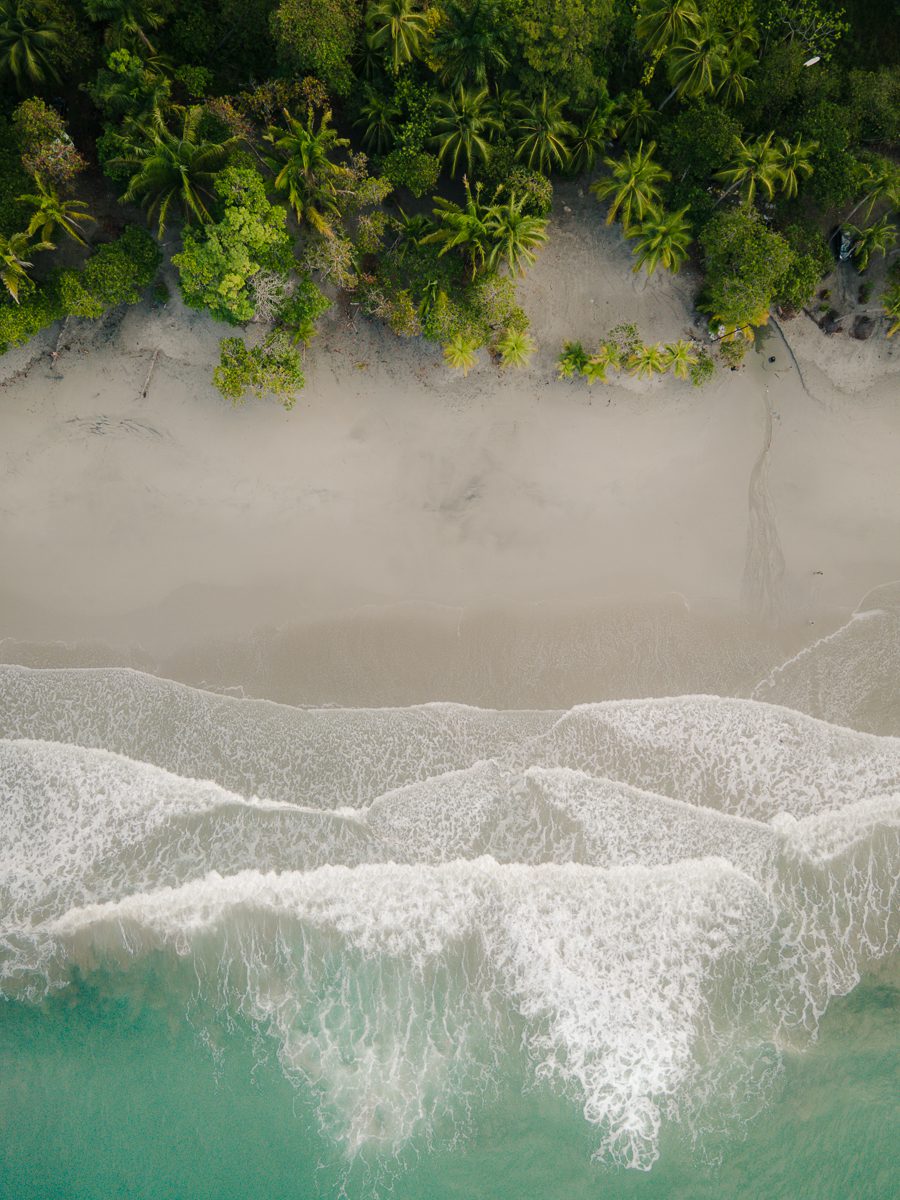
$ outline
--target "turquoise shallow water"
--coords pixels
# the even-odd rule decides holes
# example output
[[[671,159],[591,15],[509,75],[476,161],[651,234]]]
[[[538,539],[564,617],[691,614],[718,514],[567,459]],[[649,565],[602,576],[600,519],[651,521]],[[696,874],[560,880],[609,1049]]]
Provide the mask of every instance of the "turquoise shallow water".
[[[260,1063],[240,1030],[219,1031],[214,1051],[189,1023],[176,1019],[152,987],[107,1001],[83,985],[41,1009],[6,1003],[0,1013],[0,1195],[11,1200],[139,1200],[291,1200],[313,1197],[386,1195],[398,1200],[508,1200],[520,1197],[572,1200],[600,1197],[687,1200],[743,1200],[750,1196],[778,1200],[893,1200],[900,1170],[900,1131],[897,1120],[899,992],[871,981],[833,1004],[822,1025],[820,1042],[804,1053],[788,1055],[769,1105],[747,1127],[744,1136],[707,1137],[693,1150],[673,1131],[663,1135],[661,1158],[650,1173],[609,1170],[590,1162],[591,1137],[575,1108],[546,1092],[522,1093],[515,1079],[497,1100],[475,1106],[469,1135],[451,1151],[415,1146],[400,1163],[371,1163],[348,1174],[331,1145],[317,1134],[310,1099],[295,1091],[272,1060]]]

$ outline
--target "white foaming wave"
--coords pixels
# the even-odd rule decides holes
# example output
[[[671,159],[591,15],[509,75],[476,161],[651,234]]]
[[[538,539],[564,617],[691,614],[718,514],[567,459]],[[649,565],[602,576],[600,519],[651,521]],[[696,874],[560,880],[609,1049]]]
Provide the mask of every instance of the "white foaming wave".
[[[519,772],[494,760],[395,790],[376,799],[366,812],[366,824],[378,837],[405,850],[411,860],[430,863],[487,855],[505,863],[582,862],[595,866],[636,865],[654,866],[713,855],[724,857],[746,871],[758,865],[778,840],[769,825],[692,805],[565,767],[531,767]]]
[[[900,739],[864,734],[827,724],[788,709],[753,701],[691,695],[674,699],[621,701],[580,706],[561,717],[549,732],[534,739],[524,751],[529,763],[565,767],[624,781],[635,787],[766,822],[781,811],[800,817],[854,803],[871,795],[900,791]]]
[[[152,954],[184,956],[205,995],[275,1034],[284,1070],[318,1092],[323,1126],[352,1153],[372,1144],[394,1150],[414,1134],[452,1123],[466,1097],[488,1085],[500,1057],[526,1045],[533,1070],[577,1096],[608,1160],[646,1168],[655,1157],[660,1113],[678,1111],[688,1092],[704,1093],[701,1063],[740,1054],[740,1047],[813,1034],[830,997],[852,989],[862,969],[897,946],[898,776],[900,741],[851,733],[760,702],[688,697],[584,706],[561,717],[526,713],[490,730],[499,715],[449,707],[365,712],[297,712],[310,743],[325,729],[323,754],[296,758],[310,774],[296,794],[328,808],[244,796],[102,750],[32,741],[0,742],[0,828],[0,991],[28,998],[108,963],[127,973]],[[264,721],[239,744],[239,758],[251,744],[264,774]],[[363,761],[383,729],[393,730],[382,760]],[[178,754],[210,726],[201,721],[181,733]],[[15,727],[40,726],[41,715],[19,708]],[[217,755],[200,748],[191,761],[214,763]],[[328,778],[321,793],[311,783],[320,767]],[[288,762],[277,747],[275,782]],[[101,729],[104,693],[95,695]]]
[[[5,837],[0,855],[0,910],[7,928],[39,921],[89,901],[114,899],[162,885],[181,883],[215,869],[228,873],[251,867],[279,870],[309,869],[329,862],[354,864],[390,855],[365,826],[363,814],[347,808],[336,812],[236,796],[212,783],[186,779],[108,752],[46,742],[0,740],[0,823]]]
[[[58,959],[87,971],[110,959],[127,966],[148,953],[168,952],[191,958],[193,973],[223,1004],[266,1026],[279,1042],[283,1064],[319,1090],[328,1129],[352,1152],[372,1142],[394,1149],[448,1108],[457,1089],[469,1087],[499,1055],[524,1041],[536,1078],[556,1080],[580,1101],[587,1120],[601,1129],[600,1153],[608,1160],[647,1170],[656,1157],[661,1108],[696,1084],[696,1054],[733,1039],[747,980],[765,953],[772,912],[758,885],[720,859],[686,863],[677,867],[600,869],[574,864],[527,867],[480,859],[431,867],[391,865],[272,875],[244,872],[71,911],[39,931],[54,947],[43,955],[48,972]]]
[[[114,751],[189,778],[213,779],[230,791],[329,808],[364,805],[381,793],[412,781],[468,766],[477,760],[495,756],[548,727],[558,714],[522,711],[498,712],[445,703],[390,709],[302,709],[266,701],[222,696],[128,669],[36,669],[0,665],[0,737],[66,742]]]

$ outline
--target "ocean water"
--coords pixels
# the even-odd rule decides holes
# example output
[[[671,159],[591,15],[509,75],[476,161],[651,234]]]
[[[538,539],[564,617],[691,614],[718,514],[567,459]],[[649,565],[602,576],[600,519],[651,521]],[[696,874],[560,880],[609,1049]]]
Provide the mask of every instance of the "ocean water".
[[[876,611],[762,681],[749,699],[696,696],[605,702],[562,711],[490,711],[443,703],[391,709],[305,709],[216,695],[124,669],[0,671],[0,1196],[17,1200],[242,1197],[544,1198],[623,1197],[885,1200],[898,1194],[898,871],[900,844],[900,743],[874,716],[893,710],[883,650],[868,691],[856,645],[866,627],[891,646],[891,626]]]

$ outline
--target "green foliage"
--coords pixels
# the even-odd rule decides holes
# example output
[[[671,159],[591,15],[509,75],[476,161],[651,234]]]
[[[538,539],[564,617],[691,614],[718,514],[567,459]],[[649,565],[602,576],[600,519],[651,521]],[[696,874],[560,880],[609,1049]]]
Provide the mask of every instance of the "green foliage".
[[[435,133],[433,141],[438,151],[438,159],[447,166],[451,175],[458,175],[462,168],[471,175],[477,164],[486,164],[490,156],[489,138],[498,126],[492,111],[489,94],[486,88],[475,90],[459,86],[451,96],[437,99],[435,106]]]
[[[614,0],[498,0],[499,25],[506,30],[510,40],[509,61],[515,64],[519,84],[524,92],[539,93],[551,80],[554,88],[580,102],[590,100],[602,83],[597,67],[604,62],[612,33],[615,5]]]
[[[66,315],[59,289],[57,276],[52,276],[49,280],[24,292],[17,304],[5,291],[0,298],[0,355],[11,348],[25,343],[40,331]]]
[[[429,25],[420,0],[372,0],[367,9],[367,40],[370,47],[379,52],[395,74],[405,65],[419,56],[427,37]]]
[[[244,402],[248,392],[260,398],[271,394],[289,411],[296,402],[296,393],[303,388],[305,381],[299,351],[284,336],[276,333],[268,337],[260,346],[248,347],[240,337],[224,338],[220,343],[220,364],[214,370],[213,383],[223,396],[236,406]]]
[[[105,67],[99,71],[95,81],[85,89],[107,120],[117,122],[127,118],[139,123],[149,121],[165,110],[170,100],[171,86],[169,79],[154,65],[149,64],[137,55],[125,49],[117,49],[110,54]]]
[[[895,65],[890,67],[883,67],[876,71],[851,70],[848,79],[850,118],[862,141],[886,143],[900,139],[900,66]]]
[[[453,369],[461,371],[464,377],[477,364],[480,345],[476,338],[463,332],[456,332],[451,335],[443,349],[444,358],[448,365]]]
[[[564,116],[565,100],[550,95],[545,87],[541,93],[540,98],[533,101],[519,101],[514,106],[515,119],[512,134],[516,147],[516,157],[530,168],[549,174],[552,169],[564,169],[569,163],[571,156],[571,142],[579,135],[576,126]]]
[[[440,16],[428,52],[430,61],[434,62],[443,82],[450,87],[474,85],[484,86],[508,66],[507,32],[499,15],[495,0],[442,0],[439,10]]]
[[[589,190],[599,199],[612,199],[605,222],[610,225],[620,213],[627,229],[633,222],[643,220],[651,210],[659,206],[661,199],[661,186],[670,179],[670,173],[652,158],[656,143],[650,142],[645,151],[642,141],[634,152],[626,151],[620,160],[609,158],[604,160],[612,174],[594,182]]]
[[[706,350],[701,348],[697,352],[697,360],[691,365],[689,375],[692,385],[696,387],[702,387],[711,379],[715,372],[715,364],[713,358]]]
[[[782,236],[767,229],[754,210],[737,209],[720,213],[709,222],[700,235],[707,275],[701,307],[717,323],[738,328],[765,323],[780,281],[784,278],[794,259],[790,246]]]
[[[45,0],[0,0],[0,81],[10,79],[19,92],[58,81],[59,77],[57,67],[64,44],[64,29],[53,6]]]
[[[275,154],[266,160],[275,173],[274,184],[276,190],[284,193],[298,220],[304,222],[319,233],[329,237],[334,231],[334,221],[341,216],[340,187],[347,174],[347,168],[335,162],[333,153],[350,145],[347,139],[339,137],[332,125],[330,109],[323,111],[317,122],[314,111],[310,105],[304,119],[295,118],[285,109],[283,127],[270,126],[265,139],[273,145]]]
[[[289,333],[292,341],[307,346],[316,334],[316,322],[331,306],[331,301],[321,292],[308,274],[303,274],[298,280],[295,290],[284,302],[278,310],[277,317],[278,324]]]
[[[70,183],[87,165],[86,160],[77,150],[67,132],[64,120],[56,110],[35,96],[19,103],[12,115],[12,124],[20,144],[23,166],[28,173],[60,186]]]
[[[81,226],[86,222],[94,223],[94,218],[88,213],[86,202],[62,197],[52,185],[46,185],[39,176],[35,181],[36,191],[20,196],[19,200],[32,212],[28,227],[28,236],[38,236],[41,241],[48,242],[57,229],[61,229],[78,243],[84,245]]]
[[[551,181],[541,173],[522,166],[515,166],[505,178],[506,189],[510,194],[514,194],[522,199],[524,212],[542,218],[549,216],[552,207],[553,195],[553,187]]]
[[[526,368],[536,349],[535,343],[527,332],[513,329],[509,329],[504,332],[497,342],[495,347],[502,367],[511,367],[519,369]]]
[[[192,308],[208,309],[215,318],[234,324],[248,321],[259,315],[260,294],[254,284],[265,284],[276,306],[278,301],[278,279],[284,280],[292,263],[291,239],[286,230],[286,215],[283,208],[268,203],[263,178],[253,169],[231,167],[224,170],[215,180],[214,193],[222,208],[221,219],[198,230],[187,229],[184,236],[184,249],[171,260],[177,266],[185,303]]]
[[[384,177],[397,187],[406,187],[417,199],[433,190],[437,183],[440,171],[440,165],[437,157],[429,153],[401,147],[393,151],[382,160],[381,168]]]
[[[823,274],[816,256],[800,253],[794,255],[784,275],[777,280],[774,290],[774,300],[781,307],[797,311],[808,305],[820,283]]]
[[[351,62],[361,26],[361,7],[352,0],[281,0],[272,16],[272,29],[280,60],[288,70],[299,75],[313,75],[322,80],[328,89],[340,96],[348,95],[353,85]]]
[[[158,120],[148,127],[136,126],[120,156],[109,164],[116,167],[127,167],[132,174],[123,199],[139,202],[146,207],[149,216],[157,218],[158,233],[162,236],[171,207],[178,206],[187,224],[208,222],[211,218],[207,205],[214,192],[217,175],[238,143],[237,137],[220,140],[207,137],[203,128],[204,111],[199,105],[180,111],[181,125],[175,128]]]
[[[673,177],[683,184],[705,184],[730,156],[740,132],[740,125],[737,119],[717,105],[704,101],[697,101],[687,106],[661,130],[659,137],[660,156]]]
[[[626,236],[636,239],[634,250],[636,261],[633,271],[637,273],[643,266],[651,276],[659,265],[673,273],[677,273],[687,259],[692,238],[690,225],[685,210],[670,212],[651,207],[640,225],[626,230]]]
[[[22,167],[19,143],[13,128],[0,116],[0,234],[8,234],[21,230],[28,221],[27,208],[18,199],[19,195],[28,190],[31,180]]]
[[[839,40],[849,27],[843,19],[844,12],[818,0],[774,0],[768,6],[764,28],[775,36],[787,41],[797,43],[806,56],[820,56],[827,61]]]
[[[566,342],[557,361],[557,372],[560,379],[570,379],[575,375],[581,374],[588,361],[589,356],[580,342]]]
[[[65,313],[80,317],[97,318],[110,308],[120,304],[136,304],[157,272],[161,257],[155,242],[146,230],[138,226],[129,226],[116,241],[99,247],[80,271],[68,270],[61,273],[59,280],[60,296]]]

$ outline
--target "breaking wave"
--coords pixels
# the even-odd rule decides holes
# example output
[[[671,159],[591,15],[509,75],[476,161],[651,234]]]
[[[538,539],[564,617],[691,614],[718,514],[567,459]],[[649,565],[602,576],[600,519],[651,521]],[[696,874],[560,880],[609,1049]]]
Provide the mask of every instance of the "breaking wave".
[[[567,712],[492,712],[444,704],[392,710],[305,710],[211,695],[125,670],[39,671],[3,667],[0,672],[0,991],[30,1004],[83,978],[110,972],[126,983],[151,961],[172,980],[168,1004],[246,1021],[275,1048],[284,1074],[315,1098],[321,1126],[351,1157],[366,1149],[394,1155],[413,1140],[452,1137],[511,1060],[533,1086],[557,1088],[581,1109],[603,1160],[647,1170],[657,1156],[661,1128],[671,1120],[700,1133],[712,1112],[743,1111],[767,1092],[783,1049],[807,1043],[832,997],[853,989],[862,971],[897,948],[900,740],[854,732],[764,702],[700,697],[585,705]]]

